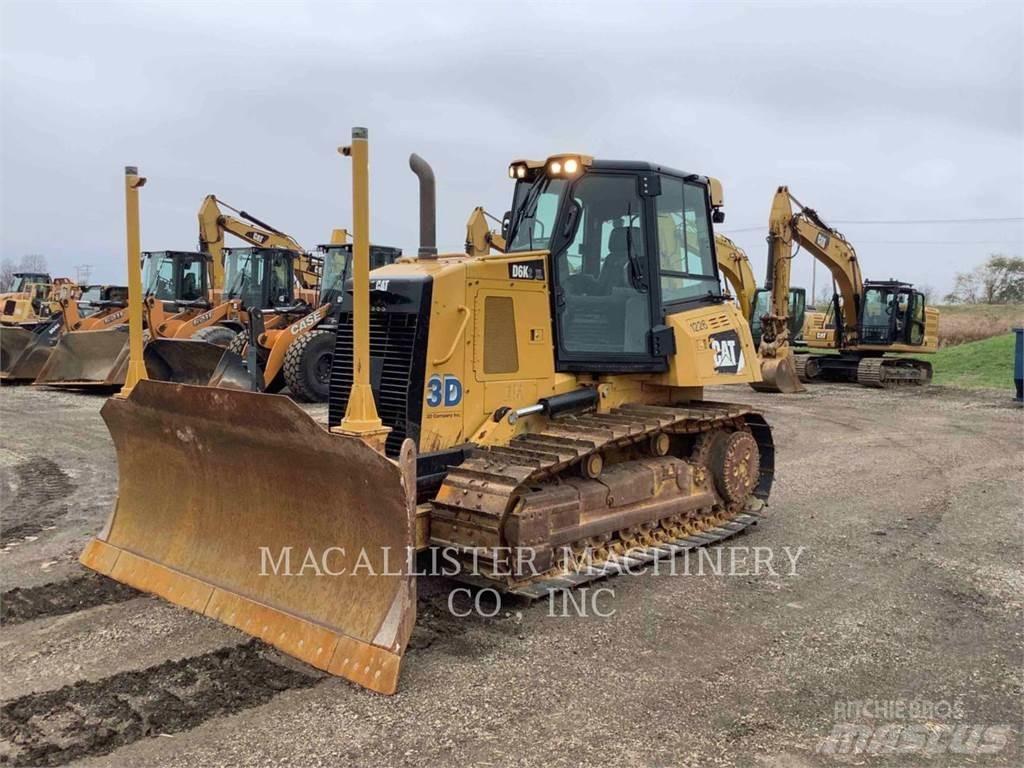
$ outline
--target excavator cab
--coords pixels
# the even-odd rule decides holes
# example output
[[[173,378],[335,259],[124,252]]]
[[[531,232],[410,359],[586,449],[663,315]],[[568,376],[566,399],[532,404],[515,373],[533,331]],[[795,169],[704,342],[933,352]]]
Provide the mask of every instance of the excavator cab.
[[[861,345],[883,345],[904,344],[914,346],[923,345],[925,336],[925,297],[910,284],[893,280],[885,281],[865,281],[864,286],[864,299],[861,311]]]
[[[802,288],[791,288],[789,292],[789,309],[788,313],[789,331],[789,337],[791,341],[798,342],[802,340],[803,328],[806,315],[806,290]],[[760,344],[762,333],[762,317],[769,313],[771,301],[771,289],[758,288],[756,292],[749,320],[755,346]]]

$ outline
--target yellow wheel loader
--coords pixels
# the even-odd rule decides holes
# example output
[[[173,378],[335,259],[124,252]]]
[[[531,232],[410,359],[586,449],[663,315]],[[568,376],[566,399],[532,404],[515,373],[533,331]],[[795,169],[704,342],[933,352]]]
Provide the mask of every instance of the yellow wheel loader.
[[[62,293],[73,294],[81,289],[65,277],[52,280],[49,275],[40,273],[14,273],[10,284],[0,296],[0,381],[11,382],[23,379],[19,363],[26,356],[33,357],[29,350],[38,346],[38,340],[51,338],[60,326],[60,307],[55,298]]]
[[[802,205],[785,186],[778,187],[772,202],[769,243],[769,276],[764,290],[769,294],[771,311],[764,316],[764,334],[760,350],[769,350],[776,361],[792,360],[795,372],[803,382],[822,381],[848,382],[878,388],[906,385],[919,386],[928,384],[933,376],[931,364],[905,355],[934,353],[937,349],[939,310],[926,305],[925,295],[908,283],[892,279],[884,281],[864,281],[854,247],[841,233],[827,225],[815,210]],[[796,353],[792,347],[785,299],[789,292],[789,263],[794,256],[794,243],[829,268],[836,291],[828,312],[809,314],[803,329],[808,350],[830,350],[837,354]],[[769,382],[773,375],[766,370],[764,378]]]
[[[50,315],[37,323],[23,325],[24,335],[13,337],[13,343],[9,344],[8,328],[4,327],[3,363],[0,367],[0,380],[7,382],[33,382],[38,376],[63,333],[108,328],[127,322],[127,288],[122,286],[93,285],[82,288],[69,281],[65,283],[56,282],[50,295]]]
[[[416,551],[444,552],[457,578],[536,598],[725,539],[761,519],[773,480],[774,450],[770,428],[761,415],[747,406],[704,400],[704,386],[755,383],[761,376],[747,321],[721,293],[712,224],[723,220],[721,185],[711,178],[645,162],[605,161],[574,153],[514,162],[508,171],[516,184],[501,235],[482,239],[505,249],[483,253],[474,239],[468,253],[437,254],[433,241],[421,243],[420,255],[369,272],[368,133],[358,127],[344,153],[353,160],[354,245],[352,293],[343,297],[332,369],[328,424],[319,424],[293,401],[279,395],[148,381],[141,365],[102,410],[118,454],[118,498],[109,522],[80,556],[86,566],[257,636],[304,661],[378,692],[393,693],[416,610]],[[138,217],[138,172],[127,174],[129,232]],[[133,321],[134,359],[141,359],[141,322]]]

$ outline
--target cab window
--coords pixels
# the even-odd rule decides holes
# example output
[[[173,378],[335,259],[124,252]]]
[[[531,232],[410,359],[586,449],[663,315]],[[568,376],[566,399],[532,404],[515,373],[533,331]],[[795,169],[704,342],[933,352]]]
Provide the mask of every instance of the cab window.
[[[720,295],[721,291],[716,271],[705,188],[701,185],[687,182],[671,177],[661,177],[661,193],[656,199],[656,216],[662,304],[668,304],[696,299],[709,295]]]
[[[187,301],[197,301],[204,298],[203,274],[204,260],[200,258],[183,258],[182,262],[181,277],[181,291],[180,300]]]
[[[643,215],[643,200],[638,194],[636,176],[589,174],[575,182],[572,192],[579,222],[572,241],[554,257],[560,292],[560,343],[569,354],[595,352],[629,355],[648,355],[648,335],[651,327],[650,304],[646,281],[647,247],[644,236]]]

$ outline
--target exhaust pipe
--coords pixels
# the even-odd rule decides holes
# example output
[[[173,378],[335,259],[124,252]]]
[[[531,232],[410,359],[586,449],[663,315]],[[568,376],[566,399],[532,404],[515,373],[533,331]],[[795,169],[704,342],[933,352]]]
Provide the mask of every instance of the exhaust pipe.
[[[418,258],[437,258],[436,235],[436,200],[435,177],[432,168],[422,157],[414,153],[409,156],[409,165],[411,169],[418,177],[420,186],[420,212],[419,216],[420,224],[420,241],[418,253]]]

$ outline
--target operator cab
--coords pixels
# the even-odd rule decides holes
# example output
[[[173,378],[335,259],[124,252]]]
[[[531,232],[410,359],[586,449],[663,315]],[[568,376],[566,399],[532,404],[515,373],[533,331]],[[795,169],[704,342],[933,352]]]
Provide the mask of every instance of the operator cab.
[[[297,256],[296,252],[284,249],[251,247],[224,248],[225,276],[223,299],[228,300],[239,300],[244,308],[275,309],[291,308],[295,305],[294,286],[294,263]]]
[[[321,305],[328,303],[340,305],[346,291],[346,283],[350,279],[353,248],[352,242],[344,244],[336,244],[320,245],[317,250],[317,255],[322,261],[322,270],[319,301]],[[369,266],[370,270],[393,263],[402,255],[401,249],[392,247],[371,245],[369,249]]]
[[[905,344],[918,346],[924,344],[925,330],[925,298],[923,293],[914,289],[911,284],[894,280],[884,281],[865,281],[864,286],[864,296],[860,320],[860,343],[867,345],[882,345]]]
[[[210,255],[199,252],[163,251],[142,253],[144,295],[173,305],[179,303],[187,303],[200,304],[208,302]]]
[[[516,182],[512,207],[502,225],[508,254],[550,250],[553,273],[550,278],[556,341],[556,369],[562,371],[614,372],[665,371],[675,349],[671,329],[666,326],[667,315],[723,301],[714,246],[713,224],[722,221],[720,184],[713,179],[649,163],[598,160],[582,155],[557,155],[544,162],[514,161],[509,174]],[[532,269],[544,267],[539,255]]]
[[[14,273],[9,285],[4,292],[17,293],[28,292],[31,286],[38,285],[49,285],[51,282],[50,274],[42,273],[19,272],[21,273]]]
[[[806,312],[806,290],[802,288],[791,288],[789,292],[788,324],[790,342],[801,341]],[[762,334],[762,318],[770,312],[771,300],[771,290],[763,288],[756,289],[750,318],[748,318],[755,347],[759,346]]]

